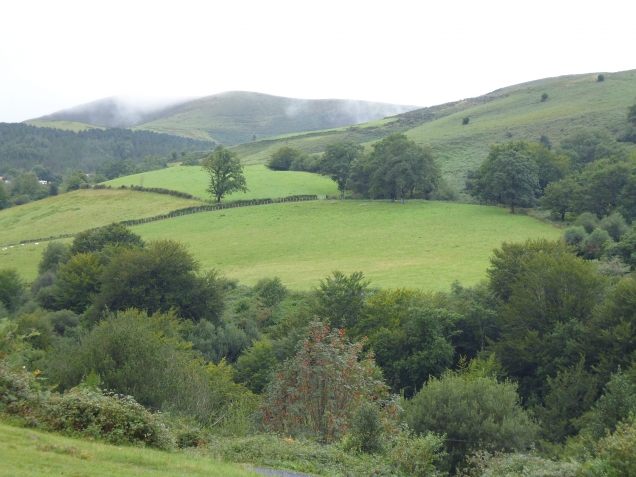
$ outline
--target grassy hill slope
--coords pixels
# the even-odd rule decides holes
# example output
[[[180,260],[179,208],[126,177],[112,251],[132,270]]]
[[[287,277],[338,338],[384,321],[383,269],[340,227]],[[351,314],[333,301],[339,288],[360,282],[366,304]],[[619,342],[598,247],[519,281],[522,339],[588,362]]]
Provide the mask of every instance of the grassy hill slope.
[[[165,195],[131,191],[109,190],[81,190],[53,197],[0,211],[0,267],[16,267],[24,279],[31,281],[36,277],[38,264],[46,242],[11,246],[5,245],[25,240],[74,233],[119,221],[153,216],[194,205],[199,202]]]
[[[252,92],[227,92],[187,102],[162,112],[156,119],[139,125],[135,128],[205,140],[213,140],[229,146],[252,141],[254,135],[259,138],[283,135],[295,132],[317,130],[367,122],[415,109],[415,107],[362,101],[332,99],[328,100],[307,100],[281,97]]]
[[[52,434],[0,424],[0,453],[2,457],[0,467],[0,477],[32,477],[58,475],[77,476],[127,477],[132,475],[140,477],[180,476],[187,477],[244,477],[257,476],[255,472],[243,469],[238,466],[191,454],[162,452],[155,450],[123,446],[116,446],[67,438]]]
[[[133,231],[150,240],[169,238],[178,239],[190,245],[190,249],[206,269],[214,268],[249,285],[264,277],[280,277],[284,284],[294,289],[306,289],[317,285],[319,280],[337,268],[344,272],[363,271],[375,286],[420,288],[430,290],[447,290],[455,279],[468,286],[483,279],[493,248],[499,247],[502,241],[520,241],[533,237],[559,238],[561,231],[527,216],[509,214],[506,209],[473,205],[436,202],[410,201],[404,204],[381,201],[321,201],[275,204],[204,213],[136,226]]]
[[[244,167],[244,172],[249,193],[236,193],[229,196],[224,200],[230,200],[264,198],[276,198],[304,194],[313,194],[321,196],[338,194],[337,187],[332,180],[320,175],[303,172],[287,171],[272,171],[262,165]],[[122,185],[142,185],[146,187],[153,187],[164,188],[186,192],[201,198],[211,198],[206,191],[209,181],[208,174],[199,167],[187,166],[179,166],[145,173],[121,177],[104,183],[114,187]]]
[[[446,178],[459,189],[463,188],[467,172],[478,167],[487,155],[491,143],[522,139],[537,142],[543,133],[555,144],[579,127],[602,127],[616,134],[626,126],[626,109],[636,101],[636,70],[617,73],[605,74],[605,82],[597,82],[597,74],[576,75],[545,79],[503,88],[483,96],[412,111],[397,116],[379,124],[363,125],[333,130],[312,132],[242,144],[234,148],[246,165],[264,163],[273,152],[282,146],[294,147],[309,153],[322,152],[327,144],[347,139],[368,145],[393,132],[403,132],[420,144],[430,144],[441,165]],[[470,117],[469,125],[461,125],[464,117]],[[548,93],[547,101],[541,102],[541,94]]]
[[[82,131],[90,129],[105,129],[104,127],[78,122],[71,121],[53,120],[32,120],[30,121],[25,121],[25,125],[26,124],[38,127],[42,127],[65,130],[76,132]]]

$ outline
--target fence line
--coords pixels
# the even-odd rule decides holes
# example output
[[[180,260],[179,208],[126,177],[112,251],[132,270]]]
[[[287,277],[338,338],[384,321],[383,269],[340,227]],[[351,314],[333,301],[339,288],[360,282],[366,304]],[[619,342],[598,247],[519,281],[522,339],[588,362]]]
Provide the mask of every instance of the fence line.
[[[222,210],[239,207],[265,205],[275,203],[305,201],[318,200],[317,195],[304,195],[302,196],[293,196],[282,198],[245,200],[241,200],[224,204],[197,206],[180,209],[164,214],[145,218],[122,221],[115,223],[128,227],[192,214]],[[80,232],[72,233],[34,239],[23,240],[18,243],[11,243],[2,245],[2,247],[9,247],[31,243],[48,241],[74,237]],[[81,231],[84,232],[100,228],[99,226]]]

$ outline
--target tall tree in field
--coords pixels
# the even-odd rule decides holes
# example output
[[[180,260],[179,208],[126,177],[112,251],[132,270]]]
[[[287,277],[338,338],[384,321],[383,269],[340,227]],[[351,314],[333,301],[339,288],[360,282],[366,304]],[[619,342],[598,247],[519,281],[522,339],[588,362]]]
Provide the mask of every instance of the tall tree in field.
[[[506,204],[510,206],[511,213],[515,213],[515,206],[530,207],[535,206],[537,196],[540,192],[539,181],[539,169],[536,163],[529,155],[513,150],[506,150],[494,145],[487,159],[476,173],[471,194],[487,202]]]
[[[243,173],[243,168],[236,154],[226,149],[219,149],[203,160],[202,167],[210,175],[210,184],[207,190],[212,196],[216,197],[217,203],[226,195],[236,192],[247,192],[246,182]]]
[[[341,197],[344,197],[345,186],[350,175],[352,162],[362,156],[364,148],[358,144],[352,141],[342,141],[327,146],[320,162],[320,170],[321,174],[329,176],[337,184]]]

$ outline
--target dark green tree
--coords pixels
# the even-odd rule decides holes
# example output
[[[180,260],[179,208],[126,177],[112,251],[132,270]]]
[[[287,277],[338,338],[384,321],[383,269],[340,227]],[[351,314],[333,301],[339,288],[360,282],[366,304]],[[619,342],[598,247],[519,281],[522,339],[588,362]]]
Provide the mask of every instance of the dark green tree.
[[[7,191],[3,180],[0,180],[0,210],[7,207],[9,203],[9,195]]]
[[[223,148],[218,148],[215,152],[203,160],[202,165],[203,169],[209,174],[210,182],[207,192],[214,196],[219,204],[224,196],[237,192],[248,192],[243,172],[243,168],[238,157],[235,153]]]
[[[71,254],[95,252],[99,252],[108,246],[115,247],[134,248],[143,247],[144,243],[140,236],[134,233],[123,225],[114,223],[110,225],[78,233],[73,242],[70,249]]]
[[[60,265],[54,287],[53,293],[55,309],[60,310],[67,309],[81,315],[92,302],[95,295],[99,292],[101,284],[100,279],[103,268],[103,264],[99,257],[91,252],[87,253],[80,253],[73,256],[65,263]]]
[[[569,178],[560,181],[549,183],[546,187],[544,196],[541,199],[541,206],[549,210],[555,215],[559,216],[564,222],[566,213],[574,208],[574,201],[578,196],[579,187],[573,178]]]
[[[496,145],[491,148],[489,156],[476,173],[473,182],[472,190],[470,190],[471,195],[487,202],[506,204],[510,206],[511,213],[515,213],[515,206],[530,207],[536,205],[536,198],[540,191],[539,182],[539,168],[529,155]]]
[[[363,147],[352,141],[342,141],[327,146],[320,162],[320,173],[328,176],[337,184],[341,197],[344,197],[345,188],[351,172],[351,166],[353,162],[361,157],[364,151]]]
[[[627,118],[629,122],[635,125],[636,127],[636,104],[633,104],[628,110]]]
[[[276,151],[271,155],[267,165],[268,168],[279,171],[287,171],[291,169],[292,164],[305,154],[301,151],[287,146],[283,146]]]
[[[363,272],[353,272],[349,277],[336,269],[331,277],[321,280],[319,287],[314,291],[316,304],[314,311],[319,317],[329,321],[330,325],[336,328],[351,328],[357,324],[362,314],[368,291],[368,281],[364,281]]]
[[[571,158],[571,165],[573,170],[582,170],[586,164],[596,161],[600,159],[623,155],[624,153],[622,147],[613,140],[607,130],[601,129],[583,129],[569,135],[561,141],[559,148],[559,152],[565,154]]]
[[[38,266],[38,272],[42,274],[48,271],[57,272],[60,265],[67,262],[71,256],[70,253],[69,246],[60,242],[53,241],[49,242],[42,255],[41,261]]]
[[[22,299],[24,283],[16,268],[5,268],[0,270],[0,303],[2,303],[7,310],[14,311],[19,306]]]

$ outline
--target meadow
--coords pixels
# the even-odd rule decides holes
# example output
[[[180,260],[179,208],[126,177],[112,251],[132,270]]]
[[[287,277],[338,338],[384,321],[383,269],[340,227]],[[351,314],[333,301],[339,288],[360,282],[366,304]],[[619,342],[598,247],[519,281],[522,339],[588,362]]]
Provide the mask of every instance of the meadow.
[[[262,165],[244,167],[244,173],[249,193],[235,193],[226,197],[223,202],[242,199],[275,198],[304,194],[309,194],[321,196],[338,194],[337,186],[332,180],[326,177],[311,173],[292,171],[273,171]],[[164,188],[186,192],[202,199],[210,199],[210,195],[206,191],[209,181],[209,177],[201,167],[193,166],[178,166],[159,170],[117,178],[104,183],[115,187],[123,185],[128,186],[132,185],[153,188]]]
[[[62,437],[57,435],[28,429],[17,428],[0,423],[0,477],[9,477],[27,476],[31,477],[56,475],[79,476],[127,477],[132,475],[140,477],[182,476],[187,477],[246,477],[259,475],[254,472],[232,464],[222,463],[210,458],[186,453],[171,453],[148,449],[125,446],[117,446]]]
[[[88,229],[124,220],[154,216],[198,204],[197,201],[163,195],[132,191],[112,190],[80,190],[0,211],[0,261],[3,267],[16,267],[23,277],[30,281],[37,276],[37,268],[45,242],[10,246],[21,241],[75,233]]]
[[[492,251],[504,241],[522,241],[529,238],[559,239],[562,231],[528,216],[510,214],[505,208],[438,202],[410,201],[403,205],[386,201],[321,201],[274,204],[197,214],[136,226],[131,229],[147,240],[172,238],[186,243],[205,269],[216,268],[228,276],[248,285],[253,285],[261,278],[278,276],[286,286],[296,289],[309,289],[336,269],[346,272],[363,271],[374,287],[406,287],[430,290],[448,290],[453,281],[458,280],[465,285],[471,285],[484,278]]]

